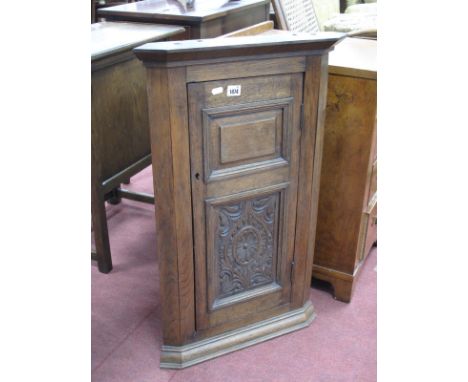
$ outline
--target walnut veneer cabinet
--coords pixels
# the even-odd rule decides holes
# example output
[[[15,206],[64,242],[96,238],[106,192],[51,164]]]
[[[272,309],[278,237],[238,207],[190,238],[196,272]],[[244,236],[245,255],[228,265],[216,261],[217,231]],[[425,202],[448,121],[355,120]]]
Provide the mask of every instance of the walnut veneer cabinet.
[[[270,0],[244,0],[240,1],[218,0],[193,0],[193,6],[186,6],[184,1],[172,0],[145,0],[138,2],[117,6],[99,9],[98,15],[109,20],[120,20],[150,23],[165,23],[185,27],[190,39],[211,38],[268,20]]]
[[[377,76],[376,61],[376,40],[347,38],[330,54],[328,92],[323,155],[313,277],[330,282],[334,289],[335,298],[346,302],[350,301],[355,281],[361,266],[377,238],[377,162],[376,139]]]
[[[312,267],[326,95],[328,52],[343,34],[327,33],[314,36],[304,34],[213,39],[147,44],[134,50],[147,67],[149,109],[155,196],[156,240],[159,261],[163,330],[161,367],[181,368],[308,326],[315,317],[309,294]]]
[[[111,272],[112,265],[105,206],[105,201],[122,197],[153,203],[153,196],[133,193],[119,188],[120,184],[147,166],[151,163],[151,150],[149,140],[149,135],[146,87],[146,75],[144,66],[133,54],[132,49],[146,42],[169,39],[182,34],[184,29],[178,26],[116,22],[99,22],[91,25],[91,180],[92,220],[96,250],[92,257],[97,260],[99,270],[104,273]]]

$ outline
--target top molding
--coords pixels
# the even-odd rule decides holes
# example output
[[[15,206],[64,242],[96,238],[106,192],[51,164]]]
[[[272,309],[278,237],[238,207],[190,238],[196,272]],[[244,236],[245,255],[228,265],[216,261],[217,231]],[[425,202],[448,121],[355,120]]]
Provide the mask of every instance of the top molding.
[[[230,61],[237,58],[248,58],[254,56],[271,56],[275,57],[319,54],[332,49],[334,45],[344,38],[346,34],[331,32],[323,32],[312,35],[304,33],[293,33],[224,38],[159,42],[145,44],[133,50],[137,57],[149,66],[153,64],[168,64],[176,62],[186,63],[188,62],[213,60],[220,61]]]

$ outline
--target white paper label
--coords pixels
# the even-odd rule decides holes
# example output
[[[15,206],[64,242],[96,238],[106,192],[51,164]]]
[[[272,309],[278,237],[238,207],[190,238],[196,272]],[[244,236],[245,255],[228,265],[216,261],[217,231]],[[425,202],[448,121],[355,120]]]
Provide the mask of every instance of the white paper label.
[[[230,85],[227,87],[227,91],[226,95],[229,97],[236,96],[240,96],[241,94],[241,85]]]
[[[211,92],[212,92],[212,95],[215,95],[223,93],[223,87],[216,87],[218,88],[213,88]]]

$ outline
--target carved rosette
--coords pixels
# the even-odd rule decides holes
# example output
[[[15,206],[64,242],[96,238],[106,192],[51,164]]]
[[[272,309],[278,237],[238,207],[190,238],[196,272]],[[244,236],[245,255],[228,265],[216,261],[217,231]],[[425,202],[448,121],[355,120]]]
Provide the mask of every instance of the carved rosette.
[[[215,242],[215,251],[217,258],[219,278],[218,298],[222,298],[260,286],[271,283],[275,281],[274,268],[274,261],[276,261],[276,233],[279,193],[268,196],[245,200],[231,204],[219,206],[216,210],[219,221]]]

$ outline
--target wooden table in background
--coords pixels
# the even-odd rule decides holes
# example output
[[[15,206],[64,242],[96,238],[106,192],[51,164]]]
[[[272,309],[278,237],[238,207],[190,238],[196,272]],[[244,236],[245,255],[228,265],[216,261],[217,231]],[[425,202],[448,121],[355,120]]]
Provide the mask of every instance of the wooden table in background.
[[[264,21],[269,19],[270,0],[242,0],[238,1],[218,0],[194,0],[194,8],[183,7],[182,2],[174,0],[145,0],[142,1],[98,10],[98,15],[109,20],[119,20],[178,25],[185,26],[190,39],[211,38]]]
[[[313,277],[327,281],[333,285],[335,298],[349,303],[358,272],[376,239],[377,189],[376,114],[377,100],[377,72],[376,61],[377,41],[368,39],[346,38],[330,54],[327,105],[317,228],[314,260]]]
[[[104,202],[110,198],[117,200],[122,196],[136,200],[150,202],[154,201],[153,196],[125,192],[119,189],[120,184],[151,163],[151,153],[149,137],[145,68],[132,52],[133,48],[144,43],[167,39],[183,34],[184,28],[177,26],[114,22],[91,23],[91,98],[92,190],[92,220],[95,239],[96,253],[93,257],[98,261],[99,271],[109,273],[112,267],[105,207]]]

